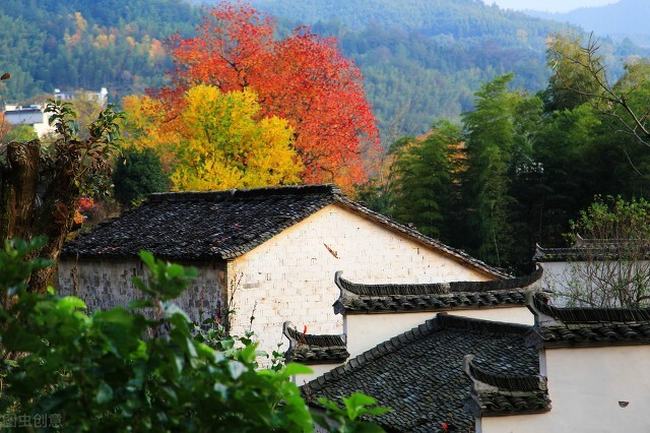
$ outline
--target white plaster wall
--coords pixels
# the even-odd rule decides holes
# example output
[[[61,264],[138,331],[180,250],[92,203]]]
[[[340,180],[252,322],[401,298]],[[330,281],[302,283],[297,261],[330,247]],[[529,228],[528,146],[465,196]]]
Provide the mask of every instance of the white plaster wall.
[[[345,322],[348,350],[352,358],[391,338],[418,326],[437,315],[437,312],[421,312],[403,313],[371,314],[353,314],[345,316]],[[533,325],[534,317],[527,307],[500,308],[465,310],[449,311],[448,314],[473,318],[529,325]]]
[[[541,282],[541,288],[556,293],[554,299],[556,305],[561,306],[566,305],[567,299],[561,295],[567,292],[568,288],[577,281],[576,268],[585,264],[582,262],[545,262],[541,264],[543,271]]]
[[[462,280],[479,281],[494,278],[458,262],[436,251],[406,238],[337,205],[329,205],[249,252],[229,263],[227,273],[229,282],[237,280],[238,284],[228,285],[234,313],[231,319],[233,333],[240,334],[248,330],[254,331],[260,342],[260,348],[267,351],[277,349],[282,340],[282,323],[290,319],[300,331],[306,325],[309,333],[342,334],[342,316],[334,314],[332,306],[340,293],[334,282],[335,271],[342,270],[344,277],[356,282],[378,283],[441,282]]]
[[[607,433],[615,432],[638,433],[650,432],[650,346],[631,346],[619,347],[612,346],[601,348],[569,349],[552,349],[545,352],[547,366],[549,395],[552,402],[551,412],[536,415],[501,417],[485,417],[481,419],[482,433]],[[620,407],[619,401],[629,402],[628,407]]]
[[[142,293],[133,286],[132,279],[135,275],[144,278],[145,272],[140,261],[133,260],[125,260],[107,261],[85,260],[77,262],[70,259],[62,259],[58,266],[58,288],[60,293],[64,295],[74,295],[83,299],[90,311],[128,305],[130,301],[144,297]],[[222,296],[225,279],[225,264],[204,264],[199,267],[199,275],[192,285],[175,301],[192,319],[197,321],[203,318],[214,317],[218,314],[222,314]]]
[[[555,292],[554,303],[558,306],[563,306],[567,304],[569,299],[562,295],[567,293],[569,288],[584,285],[585,277],[589,272],[580,269],[588,266],[587,262],[580,261],[574,262],[544,262],[539,264],[543,267],[543,273],[541,281],[541,288]],[[646,261],[639,261],[639,267],[645,271],[650,267],[650,262]],[[598,261],[591,265],[591,269],[599,269]]]
[[[302,375],[298,375],[293,377],[294,382],[299,386],[300,386],[308,382],[321,376],[327,372],[343,364],[341,363],[335,363],[331,364],[307,365],[313,372],[309,374]]]

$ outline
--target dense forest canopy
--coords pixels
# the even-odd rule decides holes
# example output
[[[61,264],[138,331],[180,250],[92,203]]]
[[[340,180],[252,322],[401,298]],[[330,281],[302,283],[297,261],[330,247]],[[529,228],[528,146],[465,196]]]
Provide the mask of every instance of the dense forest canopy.
[[[260,10],[279,18],[281,31],[287,33],[297,25],[310,25],[317,34],[337,37],[343,53],[355,62],[364,75],[366,91],[378,121],[384,143],[388,144],[402,134],[418,134],[427,130],[433,117],[449,117],[458,120],[461,113],[473,107],[473,94],[484,82],[509,72],[515,72],[514,86],[533,91],[542,89],[548,76],[543,53],[548,34],[568,29],[565,25],[486,5],[478,0],[419,0],[301,1],[255,0],[251,3]],[[141,93],[149,87],[159,87],[166,82],[166,72],[172,68],[166,44],[170,36],[178,32],[183,36],[191,35],[201,19],[203,5],[215,5],[218,1],[150,0],[73,0],[64,2],[52,0],[4,0],[0,9],[0,69],[12,71],[12,77],[3,93],[3,99],[11,102],[25,100],[57,88],[67,89],[82,88],[90,89],[109,88],[114,103],[126,94]],[[616,59],[635,54],[643,54],[643,50],[628,42],[617,44],[607,42],[610,57]]]
[[[171,67],[164,45],[168,38],[177,32],[184,34],[192,32],[200,18],[200,11],[187,4],[174,0],[73,0],[64,2],[55,0],[3,0],[0,10],[0,70],[10,71],[13,78],[5,83],[7,87],[3,92],[3,102],[27,99],[41,93],[52,93],[54,88],[71,89],[97,89],[108,86],[114,96],[144,91],[148,87],[160,84],[163,79],[163,72]]]

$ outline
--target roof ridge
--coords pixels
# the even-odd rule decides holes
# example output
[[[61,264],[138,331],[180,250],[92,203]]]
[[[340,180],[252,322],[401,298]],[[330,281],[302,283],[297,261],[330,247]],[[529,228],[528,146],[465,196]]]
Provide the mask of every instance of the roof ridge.
[[[452,316],[445,313],[439,313],[434,318],[427,320],[418,326],[382,342],[370,349],[349,360],[344,364],[303,385],[303,390],[307,393],[321,389],[326,383],[337,378],[345,372],[356,370],[368,362],[377,359],[393,352],[421,338],[442,330],[453,329],[462,329],[475,332],[498,333],[503,334],[526,335],[533,327],[518,324],[457,316]]]
[[[191,191],[165,192],[153,193],[148,196],[147,201],[153,203],[165,201],[215,200],[225,200],[233,198],[249,198],[257,196],[261,196],[295,194],[330,194],[334,196],[343,194],[339,188],[332,184],[311,184],[309,185],[289,185],[262,187],[258,188],[217,190],[205,191]]]
[[[467,317],[459,315],[450,315],[446,313],[439,313],[436,318],[438,319],[441,329],[461,329],[476,332],[503,334],[508,334],[526,336],[533,328],[532,326],[515,323],[490,320]]]
[[[459,293],[470,293],[506,290],[522,289],[532,285],[541,279],[543,272],[543,268],[538,265],[533,273],[525,276],[497,280],[483,281],[461,281],[430,283],[410,283],[374,284],[354,283],[342,277],[342,272],[338,271],[335,275],[335,282],[340,289],[346,290],[356,295],[369,296],[414,295],[441,295]]]
[[[556,307],[544,302],[548,299],[540,294],[532,295],[532,300],[529,304],[530,307],[537,316],[541,314],[568,324],[591,323],[604,323],[619,322],[623,323],[636,322],[650,322],[650,308],[627,308],[623,307],[609,308],[575,307]]]
[[[535,252],[532,259],[538,262],[569,261],[596,260],[615,260],[621,257],[621,246],[631,245],[636,247],[635,254],[642,254],[650,259],[650,244],[644,240],[630,240],[625,243],[594,243],[588,242],[566,247],[546,247],[536,244]]]

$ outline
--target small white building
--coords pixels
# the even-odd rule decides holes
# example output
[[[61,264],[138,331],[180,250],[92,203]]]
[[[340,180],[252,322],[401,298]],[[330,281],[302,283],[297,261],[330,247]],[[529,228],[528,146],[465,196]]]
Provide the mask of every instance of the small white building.
[[[525,340],[534,322],[534,316],[527,307],[528,293],[536,290],[542,272],[538,270],[529,276],[482,282],[461,281],[437,284],[375,284],[357,283],[344,279],[338,274],[336,280],[341,292],[334,308],[343,315],[345,333],[338,335],[307,335],[285,323],[284,333],[289,342],[288,359],[306,364],[313,369],[313,374],[295,377],[308,403],[317,408],[320,396],[334,400],[360,391],[376,398],[381,406],[391,407],[392,411],[375,419],[386,431],[424,433],[445,431],[442,426],[447,425],[450,432],[475,432],[475,419],[465,408],[471,394],[471,382],[462,368],[466,354],[476,354],[478,363],[496,364],[504,373],[515,368],[528,374],[540,374],[537,350],[527,347]]]
[[[358,284],[336,277],[342,293],[335,307],[345,316],[346,332],[340,335],[306,335],[287,324],[283,332],[290,342],[287,358],[313,366],[314,374],[297,378],[308,404],[318,409],[320,397],[335,400],[359,391],[375,397],[379,404],[393,410],[374,419],[387,431],[405,433],[569,433],[650,432],[650,415],[650,309],[557,308],[548,304],[548,296],[539,292],[539,270],[530,277],[497,281],[430,285]]]
[[[529,344],[539,350],[541,371],[539,376],[518,376],[515,372],[503,375],[485,374],[478,370],[468,371],[473,380],[473,404],[477,422],[477,431],[484,433],[571,433],[650,432],[650,371],[647,366],[650,359],[650,309],[620,309],[558,308],[547,305],[541,297],[535,297],[529,305],[536,318],[536,324],[528,339]]]
[[[629,240],[585,239],[578,236],[573,246],[566,248],[547,248],[537,245],[533,260],[545,270],[541,286],[547,291],[554,294],[554,304],[559,305],[611,306],[616,307],[629,304],[635,297],[648,295],[645,286],[650,278],[650,248],[649,241]],[[621,292],[622,287],[630,299],[626,302],[621,302],[616,295]]]
[[[50,114],[45,112],[43,106],[39,105],[20,106],[14,105],[5,105],[4,118],[7,123],[13,126],[25,125],[32,126],[37,136],[41,138],[55,131],[54,127],[50,126],[49,122]]]
[[[62,101],[73,101],[74,99],[81,98],[94,101],[103,108],[107,107],[108,101],[108,97],[109,93],[107,87],[102,87],[99,91],[85,90],[63,91],[59,89],[54,89],[54,99]]]
[[[137,255],[140,250],[149,250],[159,257],[198,267],[199,277],[178,301],[194,320],[206,318],[223,322],[237,336],[253,330],[264,351],[276,351],[283,338],[278,331],[286,320],[292,320],[299,329],[313,333],[340,334],[344,331],[343,318],[331,309],[339,294],[332,277],[337,270],[343,270],[346,276],[364,281],[404,283],[410,281],[433,283],[461,280],[468,281],[486,281],[504,278],[503,273],[465,254],[372,211],[348,199],[336,187],[325,185],[288,187],[197,193],[166,193],[153,195],[142,205],[68,243],[59,264],[59,286],[64,293],[73,293],[83,298],[92,310],[126,304],[139,295],[131,282],[132,276],[142,276],[144,271]]]

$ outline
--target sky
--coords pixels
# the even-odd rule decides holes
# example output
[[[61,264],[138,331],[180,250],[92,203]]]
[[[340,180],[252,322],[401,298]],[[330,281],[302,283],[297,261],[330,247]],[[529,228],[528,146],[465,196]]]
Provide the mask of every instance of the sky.
[[[584,7],[600,6],[617,2],[617,0],[484,0],[484,2],[489,4],[496,3],[503,8],[514,9],[527,9],[543,11],[558,12],[566,12],[577,8]]]

